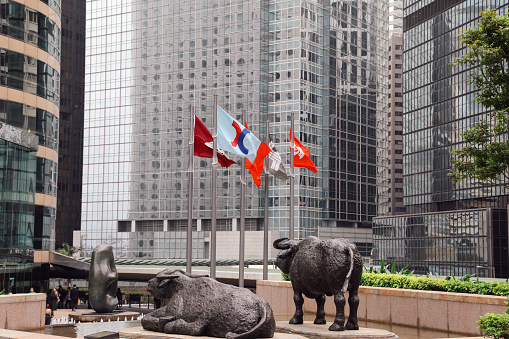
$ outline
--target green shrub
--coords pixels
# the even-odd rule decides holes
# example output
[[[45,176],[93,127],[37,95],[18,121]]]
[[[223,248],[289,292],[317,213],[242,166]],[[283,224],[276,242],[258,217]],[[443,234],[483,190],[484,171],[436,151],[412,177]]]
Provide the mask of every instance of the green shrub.
[[[488,313],[484,316],[481,316],[477,322],[479,329],[483,332],[483,336],[487,337],[498,338],[509,337],[509,314],[505,313],[501,314]]]
[[[291,281],[290,276],[289,274],[284,274],[286,273],[281,272],[283,280],[284,281]]]
[[[489,283],[481,281],[473,281],[465,279],[456,280],[454,279],[442,279],[395,274],[373,273],[363,273],[361,284],[363,286],[383,287],[424,290],[464,293],[503,296],[509,296],[509,283],[505,282],[493,282]]]

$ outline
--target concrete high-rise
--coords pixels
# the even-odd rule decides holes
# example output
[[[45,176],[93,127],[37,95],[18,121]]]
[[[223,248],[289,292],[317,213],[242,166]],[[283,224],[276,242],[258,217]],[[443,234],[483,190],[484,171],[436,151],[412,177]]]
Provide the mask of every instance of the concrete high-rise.
[[[376,218],[374,225],[374,259],[377,264],[384,258],[386,262],[395,260],[402,265],[408,265],[418,273],[432,272],[442,275],[456,275],[475,274],[481,276],[508,277],[507,192],[501,187],[469,179],[454,184],[447,175],[452,165],[451,151],[463,147],[461,132],[472,127],[476,120],[487,117],[488,109],[479,105],[474,99],[476,88],[466,82],[469,70],[451,64],[452,59],[464,55],[465,49],[458,36],[462,31],[478,23],[481,11],[495,7],[499,13],[508,13],[507,1],[428,1],[404,0],[403,82],[404,202],[407,214],[400,217]]]
[[[60,11],[60,1],[27,1],[1,0],[0,5],[2,10],[0,40],[0,123],[1,127],[0,184],[0,231],[2,235],[2,258],[6,264],[3,277],[2,288],[14,292],[27,292],[33,266],[43,261],[41,253],[49,251],[53,246],[56,210],[58,149],[59,100],[60,92],[60,30],[61,24]]]
[[[296,112],[295,132],[300,141],[309,148],[319,171],[315,174],[305,169],[295,169],[295,228],[297,237],[317,235],[321,226],[329,230],[369,228],[373,217],[388,212],[386,148],[377,143],[379,138],[387,142],[387,3],[383,1],[303,1],[249,2],[220,0],[180,2],[161,0],[151,2],[130,0],[126,1],[88,1],[86,59],[84,165],[81,243],[87,252],[101,242],[114,244],[117,257],[185,257],[185,230],[187,226],[187,200],[190,115],[190,106],[194,105],[196,114],[211,128],[214,94],[219,95],[219,105],[237,119],[245,109],[251,132],[265,140],[265,120],[270,121],[270,133],[288,168],[290,160],[289,152],[290,112]],[[217,186],[218,247],[228,248],[234,246],[239,215],[240,168],[235,164],[227,170],[220,167]],[[195,222],[193,258],[208,257],[211,204],[211,160],[195,157],[194,205],[193,218]],[[289,227],[289,184],[270,177],[269,226],[272,238],[287,234]],[[246,257],[261,257],[261,245],[254,240],[263,228],[263,191],[258,189],[248,176],[246,191],[246,226],[253,249]],[[371,242],[365,241],[362,250],[369,254]]]
[[[390,199],[389,206],[389,215],[401,214],[405,212],[405,208],[403,204],[403,82],[403,7],[403,1],[399,0],[389,0],[389,32],[390,36],[389,41],[389,114],[388,118],[389,146],[389,195]]]

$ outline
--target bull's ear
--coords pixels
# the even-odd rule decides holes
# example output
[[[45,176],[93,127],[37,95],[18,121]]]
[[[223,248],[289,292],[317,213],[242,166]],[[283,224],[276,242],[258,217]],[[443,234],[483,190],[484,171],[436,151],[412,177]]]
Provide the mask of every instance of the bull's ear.
[[[273,247],[276,249],[282,249],[282,250],[290,248],[290,244],[288,242],[289,239],[287,238],[279,238],[273,242]]]
[[[274,241],[273,246],[276,249],[280,249],[285,250],[291,248],[295,248],[301,242],[298,240],[290,240],[287,238],[281,238]]]
[[[174,279],[179,277],[186,274],[186,273],[179,269],[165,269],[157,274],[155,278],[159,281],[163,280],[164,279]]]

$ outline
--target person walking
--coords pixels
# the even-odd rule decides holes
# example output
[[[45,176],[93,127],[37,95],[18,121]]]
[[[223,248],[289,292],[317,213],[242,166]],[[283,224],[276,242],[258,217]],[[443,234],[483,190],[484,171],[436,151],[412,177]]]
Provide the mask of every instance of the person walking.
[[[122,303],[123,294],[122,293],[120,289],[121,288],[117,288],[116,297],[117,295],[118,302],[117,309],[121,307]]]
[[[77,307],[79,296],[79,292],[74,283],[72,290],[71,288],[70,292],[71,306],[72,311],[75,311]]]
[[[62,286],[60,284],[58,289],[58,291],[57,289],[59,299],[58,304],[58,308],[61,309],[63,308],[64,300],[64,296],[63,294],[64,290]]]
[[[56,289],[57,288],[53,288],[50,293],[49,298],[49,305],[52,312],[52,316],[54,315],[54,311],[57,310],[58,302],[58,293]]]
[[[72,288],[68,287],[68,290],[64,299],[64,308],[69,309],[67,308],[71,308],[71,293],[71,289]]]

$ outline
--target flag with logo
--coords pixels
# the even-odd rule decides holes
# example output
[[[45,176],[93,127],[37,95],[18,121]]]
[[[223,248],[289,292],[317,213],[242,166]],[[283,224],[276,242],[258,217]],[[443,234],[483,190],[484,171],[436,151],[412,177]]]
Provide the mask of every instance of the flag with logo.
[[[288,176],[283,165],[282,159],[271,138],[270,137],[269,147],[272,149],[268,156],[269,157],[268,166],[268,173],[272,175],[281,180],[286,181],[288,178]]]
[[[295,145],[294,152],[294,167],[303,167],[308,169],[315,173],[317,172],[317,169],[313,161],[311,160],[310,155],[310,151],[298,141],[298,140],[294,135],[294,141]]]
[[[260,178],[263,168],[263,162],[266,156],[271,152],[270,148],[250,132],[249,129],[241,124],[227,113],[219,106],[217,106],[217,122],[218,130],[217,143],[219,148],[227,152],[233,153],[239,156],[246,158],[251,164],[249,168],[253,177],[253,179],[258,187],[260,184]]]
[[[195,114],[194,140],[194,155],[200,157],[213,158],[213,138],[211,133],[201,120]],[[227,168],[231,165],[237,163],[227,157],[224,152],[217,148],[217,155],[218,161],[222,166]]]

